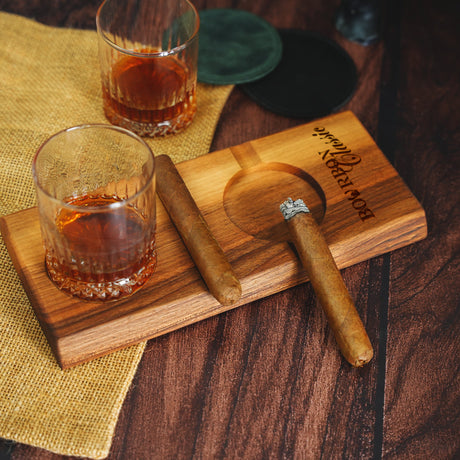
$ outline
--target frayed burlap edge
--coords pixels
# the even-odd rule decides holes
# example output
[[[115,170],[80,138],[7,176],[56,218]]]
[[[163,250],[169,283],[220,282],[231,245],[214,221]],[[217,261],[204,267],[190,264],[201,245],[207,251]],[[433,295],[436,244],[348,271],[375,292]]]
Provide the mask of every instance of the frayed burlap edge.
[[[104,459],[108,455],[119,413],[145,348],[145,342],[68,370],[60,370],[41,330],[2,240],[0,238],[0,268],[2,279],[0,292],[0,437],[42,448],[60,454]],[[84,123],[107,123],[103,115],[98,66],[96,32],[53,28],[19,16],[0,12],[0,99],[3,103],[0,118],[0,216],[35,205],[35,198],[30,170],[31,160],[37,148],[49,136],[62,129]],[[208,152],[221,111],[233,86],[218,87],[198,84],[198,112],[193,124],[181,134],[165,139],[147,139],[155,154],[169,154],[176,163]]]

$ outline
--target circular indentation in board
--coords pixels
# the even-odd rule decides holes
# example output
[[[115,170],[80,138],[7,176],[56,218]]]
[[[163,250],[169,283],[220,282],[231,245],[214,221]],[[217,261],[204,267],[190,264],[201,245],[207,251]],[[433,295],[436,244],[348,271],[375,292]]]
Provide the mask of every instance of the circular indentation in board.
[[[353,61],[346,51],[333,41],[314,33],[302,30],[290,29],[283,29],[279,31],[283,45],[283,52],[281,60],[277,67],[270,73],[259,80],[241,85],[244,92],[256,102],[267,109],[283,116],[305,118],[313,118],[327,115],[337,110],[350,100],[355,90],[357,79],[357,71]]]
[[[229,180],[224,191],[224,208],[231,221],[244,232],[258,238],[276,241],[289,241],[289,233],[279,207],[287,198],[297,199],[301,198],[307,205],[318,223],[322,222],[326,209],[326,199],[323,191],[319,184],[309,175],[301,169],[291,165],[273,162],[274,163],[261,163],[255,166],[239,171]]]
[[[257,80],[273,70],[280,61],[282,53],[282,42],[277,30],[262,18],[246,11],[234,9],[212,9],[200,11],[200,29],[198,63],[198,81],[205,83],[220,85],[245,83]]]

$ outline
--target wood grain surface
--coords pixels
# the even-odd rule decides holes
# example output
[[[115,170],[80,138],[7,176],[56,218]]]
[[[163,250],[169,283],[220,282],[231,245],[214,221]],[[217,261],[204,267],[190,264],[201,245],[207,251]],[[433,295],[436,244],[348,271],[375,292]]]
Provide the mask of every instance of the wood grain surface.
[[[380,42],[366,48],[346,40],[334,28],[334,16],[340,1],[300,0],[195,0],[197,8],[230,7],[252,11],[280,28],[290,27],[316,31],[336,41],[349,52],[357,66],[359,77],[357,91],[344,109],[353,110],[426,210],[429,237],[422,241],[341,271],[370,336],[376,339],[375,359],[365,368],[355,370],[342,360],[308,282],[150,341],[122,410],[109,459],[147,459],[230,458],[234,459],[317,458],[453,459],[460,457],[459,416],[459,240],[460,214],[458,208],[460,131],[458,110],[460,90],[458,50],[460,13],[458,1],[407,0],[383,2],[383,27]],[[212,151],[221,150],[304,123],[309,120],[284,118],[264,110],[249,99],[238,87],[234,89],[217,126]],[[93,28],[97,3],[89,0],[0,0],[0,9],[31,17],[51,25]],[[3,441],[0,446],[3,458],[56,460],[62,457],[29,446]]]
[[[279,207],[288,197],[301,198],[311,207],[338,267],[343,268],[416,242],[426,237],[427,230],[424,210],[352,112],[346,111],[233,147],[215,152],[178,164],[177,168],[195,202],[241,283],[242,295],[238,302],[221,304],[208,290],[189,254],[198,253],[204,248],[186,248],[165,210],[158,204],[156,240],[158,263],[155,273],[145,286],[131,297],[115,302],[86,302],[57,290],[46,274],[36,207],[0,218],[1,232],[37,316],[61,367],[67,368],[144,340],[158,336],[305,282],[307,277],[290,244],[290,236]],[[340,151],[330,147],[331,136],[352,152],[341,155]]]

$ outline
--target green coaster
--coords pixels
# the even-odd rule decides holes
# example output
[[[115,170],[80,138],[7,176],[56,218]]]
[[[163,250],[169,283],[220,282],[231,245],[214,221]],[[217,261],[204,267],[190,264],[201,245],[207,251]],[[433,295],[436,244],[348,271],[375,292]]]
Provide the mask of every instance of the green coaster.
[[[221,85],[246,83],[254,81],[266,75],[274,69],[280,61],[282,53],[282,42],[276,29],[263,19],[247,11],[228,9],[211,9],[200,11],[199,51],[198,64],[198,81],[205,83]]]

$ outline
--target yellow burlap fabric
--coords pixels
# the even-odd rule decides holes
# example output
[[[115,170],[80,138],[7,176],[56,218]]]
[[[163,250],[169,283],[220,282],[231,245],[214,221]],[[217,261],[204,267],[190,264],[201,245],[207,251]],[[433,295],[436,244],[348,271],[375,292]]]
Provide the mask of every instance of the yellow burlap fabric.
[[[145,344],[132,347],[66,371],[59,368],[41,331],[3,242],[0,237],[0,437],[43,448],[60,454],[100,458],[108,455],[118,415],[142,355]],[[83,123],[108,123],[103,116],[98,64],[96,33],[92,31],[52,28],[18,16],[0,12],[0,216],[35,205],[35,197],[31,175],[31,160],[36,150],[43,141],[58,130]],[[168,153],[176,163],[208,152],[218,118],[232,87],[198,86],[198,111],[194,123],[183,133],[168,139],[147,140],[155,154]]]

